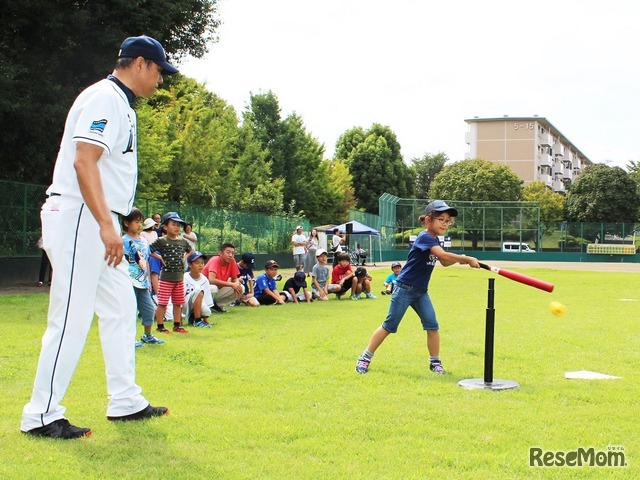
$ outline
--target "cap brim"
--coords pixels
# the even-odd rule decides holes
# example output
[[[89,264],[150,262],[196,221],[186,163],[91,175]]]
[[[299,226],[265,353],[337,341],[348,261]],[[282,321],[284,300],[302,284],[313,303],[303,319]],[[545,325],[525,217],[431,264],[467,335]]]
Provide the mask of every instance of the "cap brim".
[[[172,75],[178,73],[179,71],[177,68],[171,65],[167,62],[165,61],[161,61],[163,62],[157,62],[162,68],[161,74],[166,75]]]

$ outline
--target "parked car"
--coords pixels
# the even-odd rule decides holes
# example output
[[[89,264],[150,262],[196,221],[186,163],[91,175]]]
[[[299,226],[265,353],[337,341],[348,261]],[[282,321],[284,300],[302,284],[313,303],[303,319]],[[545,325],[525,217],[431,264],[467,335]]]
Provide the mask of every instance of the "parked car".
[[[536,253],[535,249],[530,248],[530,247],[527,243],[513,242],[502,242],[502,252],[526,253]]]

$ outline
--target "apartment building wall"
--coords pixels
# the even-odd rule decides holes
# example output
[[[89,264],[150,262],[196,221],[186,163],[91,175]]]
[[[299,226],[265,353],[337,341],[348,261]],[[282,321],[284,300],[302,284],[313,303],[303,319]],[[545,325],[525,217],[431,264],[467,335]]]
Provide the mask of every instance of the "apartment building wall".
[[[577,177],[586,165],[591,164],[590,160],[586,157],[544,117],[504,117],[500,118],[470,119],[465,120],[469,125],[469,130],[466,135],[466,143],[470,146],[466,158],[479,158],[507,166],[527,184],[540,179],[553,191],[564,192]]]

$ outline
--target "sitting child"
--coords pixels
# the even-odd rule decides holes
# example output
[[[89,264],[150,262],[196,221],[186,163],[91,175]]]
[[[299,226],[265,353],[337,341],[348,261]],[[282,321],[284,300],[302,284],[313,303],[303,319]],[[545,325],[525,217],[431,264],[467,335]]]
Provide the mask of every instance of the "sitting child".
[[[243,304],[257,308],[260,304],[254,295],[254,274],[252,270],[253,266],[255,263],[255,255],[249,251],[242,254],[241,259],[237,264],[240,274],[240,280],[244,287],[244,291],[240,299],[235,304]]]
[[[210,328],[213,326],[207,321],[211,314],[214,303],[208,278],[201,274],[206,258],[202,253],[196,251],[189,256],[187,260],[189,271],[184,274],[184,282],[185,302],[182,307],[182,313],[190,325],[202,328]]]
[[[337,292],[342,288],[338,285],[329,284],[329,276],[330,270],[327,265],[328,257],[328,252],[324,249],[321,248],[316,251],[316,257],[317,263],[313,266],[312,273],[312,298],[314,297],[319,300],[324,301],[329,300],[328,294]]]
[[[372,278],[367,272],[366,268],[360,266],[356,268],[354,275],[358,282],[356,287],[352,291],[356,298],[357,299],[363,298],[360,296],[364,292],[366,298],[371,299],[378,298],[371,293],[371,282]]]
[[[391,265],[392,273],[388,275],[384,281],[385,290],[381,291],[382,295],[391,295],[395,286],[397,279],[397,277],[401,270],[401,263],[395,260]]]
[[[286,296],[277,290],[276,279],[279,266],[275,260],[268,260],[265,265],[265,272],[258,276],[255,281],[254,294],[260,305],[285,304],[286,300]]]
[[[339,300],[348,290],[352,289],[351,300],[359,300],[355,295],[355,291],[358,284],[358,280],[355,276],[350,264],[350,258],[348,254],[341,253],[337,255],[338,262],[333,269],[332,274],[332,284],[329,288],[329,291],[334,292]]]
[[[311,295],[307,288],[306,277],[305,273],[302,271],[297,271],[294,275],[286,281],[283,288],[283,292],[286,296],[288,301],[292,301],[297,304],[300,301],[305,301],[309,304],[312,300]],[[303,291],[299,293],[301,289]]]

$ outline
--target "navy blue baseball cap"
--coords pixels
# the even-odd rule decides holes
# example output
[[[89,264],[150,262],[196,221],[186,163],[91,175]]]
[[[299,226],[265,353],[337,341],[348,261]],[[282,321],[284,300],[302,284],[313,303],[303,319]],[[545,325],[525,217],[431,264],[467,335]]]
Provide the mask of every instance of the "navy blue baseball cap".
[[[450,216],[456,217],[458,213],[456,209],[449,206],[442,200],[434,200],[427,205],[425,209],[425,214],[428,215],[433,211],[440,212],[446,212],[450,214]]]
[[[162,217],[162,223],[163,225],[167,224],[168,221],[172,220],[177,222],[181,224],[182,224],[183,227],[186,223],[185,221],[181,219],[177,212],[166,212]]]
[[[133,58],[142,57],[158,64],[162,69],[161,73],[164,75],[170,75],[178,73],[178,69],[168,63],[165,51],[159,41],[145,35],[135,37],[128,37],[122,44],[119,51],[118,58]]]
[[[241,255],[241,259],[245,264],[246,265],[252,267],[255,263],[255,255],[250,252],[246,252]]]
[[[202,261],[206,261],[207,257],[202,253],[198,251],[196,251],[190,255],[189,256],[187,259],[187,263],[191,263],[201,258],[204,260]]]
[[[302,287],[306,286],[306,282],[305,281],[306,277],[305,273],[301,271],[297,271],[294,275],[294,281],[297,287]]]

